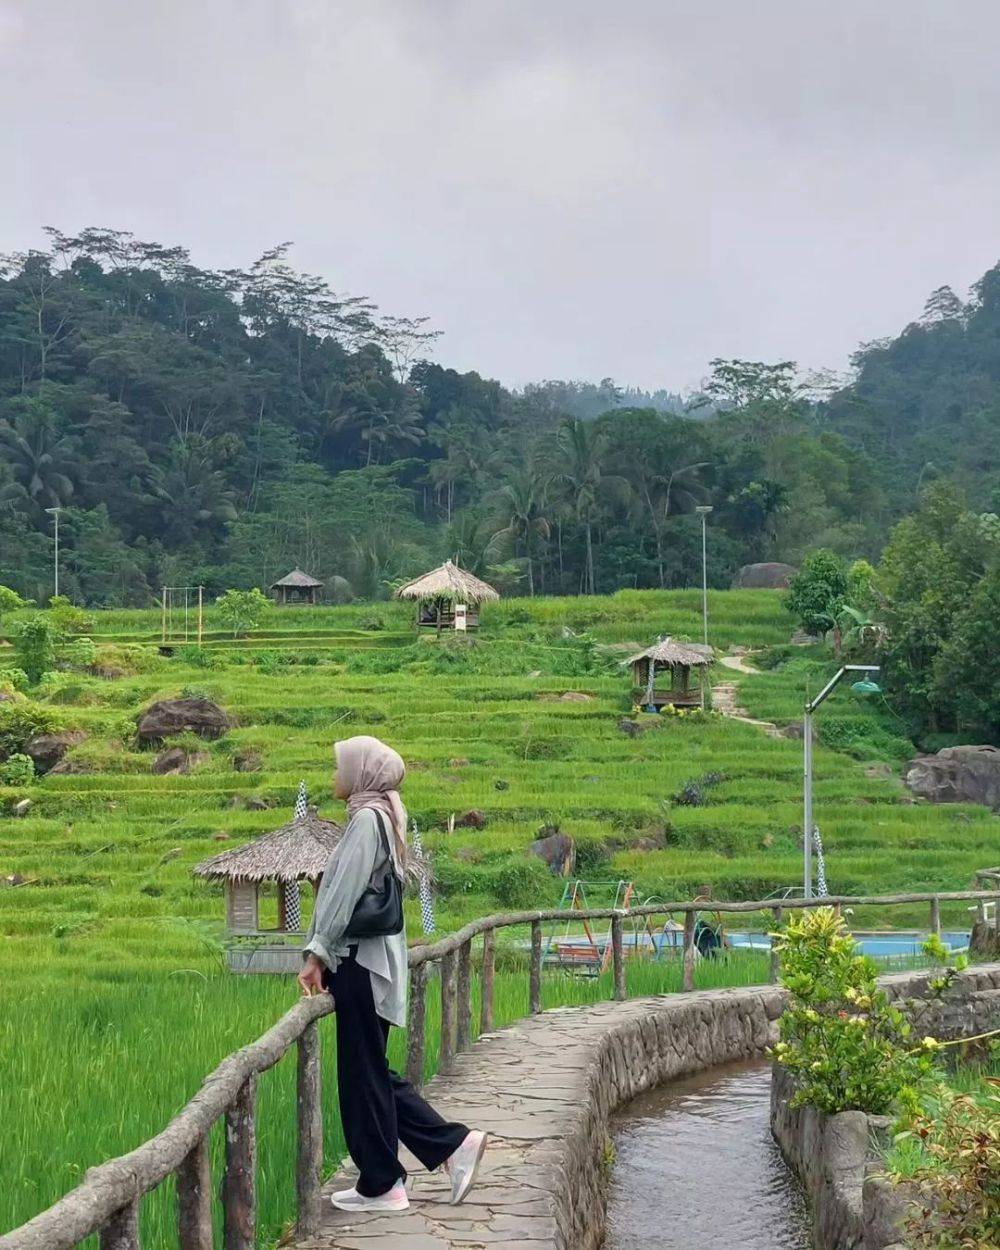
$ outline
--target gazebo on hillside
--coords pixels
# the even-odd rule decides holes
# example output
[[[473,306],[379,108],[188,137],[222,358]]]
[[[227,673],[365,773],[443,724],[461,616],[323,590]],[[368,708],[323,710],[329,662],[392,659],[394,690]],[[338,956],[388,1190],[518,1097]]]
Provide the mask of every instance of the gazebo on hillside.
[[[274,593],[276,602],[281,606],[286,606],[291,602],[306,603],[314,607],[317,602],[317,594],[325,584],[296,567],[284,577],[273,583],[270,589]]]
[[[302,958],[299,944],[288,945],[287,938],[304,936],[299,903],[299,882],[308,881],[317,890],[326,865],[344,830],[339,825],[319,818],[315,807],[308,807],[303,815],[244,846],[225,851],[195,866],[194,875],[223,882],[226,906],[227,964],[232,971],[282,973],[298,971]],[[262,930],[260,923],[260,887],[272,882],[277,884],[277,926]]]
[[[706,668],[713,663],[711,649],[698,644],[679,644],[667,637],[625,661],[632,671],[635,698],[642,706],[660,711],[664,706],[691,707],[700,706],[702,696],[699,682],[692,686],[692,671]],[[665,682],[669,670],[669,685]]]
[[[493,587],[449,560],[438,568],[395,590],[395,597],[417,601],[417,626],[421,629],[434,629],[439,633],[445,629],[460,631],[477,629],[479,622],[479,607],[483,602],[498,601],[501,596]]]

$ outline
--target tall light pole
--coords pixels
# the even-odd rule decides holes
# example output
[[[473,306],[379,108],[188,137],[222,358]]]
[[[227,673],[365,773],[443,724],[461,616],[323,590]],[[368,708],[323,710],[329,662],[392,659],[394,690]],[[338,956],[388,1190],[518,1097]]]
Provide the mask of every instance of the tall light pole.
[[[53,516],[54,520],[54,596],[59,596],[59,515],[61,511],[61,506],[50,507],[44,510],[48,513]]]
[[[880,670],[878,665],[844,665],[838,671],[814,698],[806,702],[804,710],[803,735],[803,765],[804,769],[803,822],[804,839],[803,872],[804,898],[813,898],[813,881],[812,857],[814,824],[813,817],[813,783],[812,770],[813,748],[813,714],[847,674],[877,674]],[[860,680],[855,685],[859,687],[874,685]],[[866,690],[861,692],[877,692],[879,687],[875,686],[873,691]]]
[[[713,511],[713,507],[709,505],[699,505],[694,510],[701,516],[702,526],[702,570],[703,610],[703,643],[708,646],[708,614],[707,591],[707,516]]]

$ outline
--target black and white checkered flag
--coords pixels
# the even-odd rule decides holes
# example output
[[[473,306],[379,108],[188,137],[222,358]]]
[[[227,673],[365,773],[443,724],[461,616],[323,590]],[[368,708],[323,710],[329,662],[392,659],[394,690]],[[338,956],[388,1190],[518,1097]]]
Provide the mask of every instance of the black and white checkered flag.
[[[298,882],[284,884],[285,908],[285,919],[286,929],[291,932],[298,932],[301,927],[301,910],[300,887]],[[299,820],[304,819],[308,812],[308,805],[306,784],[303,779],[299,785],[294,811],[293,820]]]
[[[419,887],[422,925],[425,935],[431,935],[436,931],[433,897],[429,873],[423,870],[420,874]],[[411,840],[413,848],[418,858],[424,860],[421,834],[415,822],[411,822]]]

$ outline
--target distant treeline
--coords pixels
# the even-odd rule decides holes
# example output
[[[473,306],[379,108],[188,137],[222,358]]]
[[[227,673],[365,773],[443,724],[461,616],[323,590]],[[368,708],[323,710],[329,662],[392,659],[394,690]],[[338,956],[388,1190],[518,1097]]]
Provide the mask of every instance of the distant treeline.
[[[204,584],[209,590],[267,584],[297,564],[347,594],[382,597],[394,581],[450,556],[509,591],[569,593],[696,583],[700,577],[700,503],[712,504],[709,580],[723,586],[745,562],[774,559],[796,562],[809,547],[826,546],[846,556],[876,556],[893,521],[914,508],[921,487],[934,477],[961,476],[977,506],[996,497],[1000,451],[1000,270],[987,273],[966,305],[945,289],[934,294],[923,317],[895,340],[862,348],[854,381],[825,398],[799,382],[795,364],[716,360],[701,394],[691,397],[623,389],[607,378],[599,383],[547,381],[513,392],[473,372],[463,374],[426,360],[435,334],[424,318],[384,315],[367,299],[336,294],[323,279],[293,270],[280,246],[243,271],[196,268],[183,248],[141,242],[126,232],[90,228],[73,238],[50,229],[48,250],[3,257],[0,272],[0,582],[41,600],[51,591],[52,523],[46,509],[61,507],[62,591],[89,605],[146,603],[161,584]]]

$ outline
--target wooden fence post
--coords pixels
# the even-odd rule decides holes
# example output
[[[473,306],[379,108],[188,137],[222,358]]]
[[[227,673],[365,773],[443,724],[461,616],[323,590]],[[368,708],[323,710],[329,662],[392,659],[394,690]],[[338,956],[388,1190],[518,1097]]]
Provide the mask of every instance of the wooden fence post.
[[[777,984],[780,974],[780,957],[776,948],[774,936],[771,941],[769,964],[769,981]],[[783,912],[782,907],[774,907],[771,912],[773,928],[772,932],[776,932],[781,927]]]
[[[320,1039],[316,1021],[306,1027],[297,1043],[297,1155],[296,1170],[297,1214],[296,1231],[299,1237],[311,1236],[317,1232],[320,1222],[323,1155],[323,1132],[321,1102],[321,1082]]]
[[[225,1115],[225,1144],[226,1166],[222,1186],[222,1200],[224,1219],[224,1250],[256,1250],[256,1165],[257,1159],[255,1126],[256,1076],[251,1076],[243,1085],[234,1102]]]
[[[439,1068],[443,1073],[450,1068],[455,1054],[456,1044],[456,955],[453,951],[442,956],[440,963],[441,1015],[440,1028]]]
[[[180,1250],[213,1250],[212,1190],[208,1135],[198,1141],[176,1172],[178,1238]]]
[[[492,1031],[494,1024],[494,985],[495,963],[495,930],[487,929],[483,934],[481,985],[480,1034]]]
[[[931,900],[930,907],[930,931],[932,935],[940,938],[941,934],[941,926],[940,899],[936,896]]]
[[[531,930],[531,958],[529,984],[529,998],[530,1010],[533,1015],[541,1012],[542,929],[541,921],[532,921]]]
[[[428,964],[424,962],[413,967],[410,974],[407,1033],[406,1077],[415,1088],[419,1089],[423,1083],[425,1055],[425,1032],[426,986]]]
[[[471,964],[472,944],[470,938],[458,949],[456,1047],[459,1052],[467,1050],[471,1043]]]
[[[682,990],[686,992],[693,990],[694,972],[694,966],[696,957],[695,936],[695,928],[697,913],[693,910],[687,910],[685,915],[683,946]]]
[[[115,1213],[99,1233],[99,1250],[139,1250],[138,1220],[139,1202],[137,1200],[128,1204]]]
[[[613,982],[614,986],[613,995],[615,1001],[624,1001],[627,997],[623,943],[622,920],[621,916],[617,914],[612,917],[611,926],[611,933],[613,964]]]

